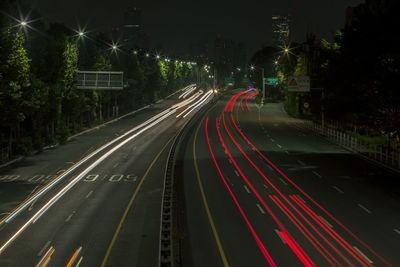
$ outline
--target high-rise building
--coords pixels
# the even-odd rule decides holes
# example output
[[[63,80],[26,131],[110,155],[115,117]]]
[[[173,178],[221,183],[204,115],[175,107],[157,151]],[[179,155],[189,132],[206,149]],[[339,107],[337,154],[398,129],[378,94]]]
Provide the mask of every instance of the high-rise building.
[[[122,28],[122,41],[124,45],[125,46],[129,48],[133,48],[137,43],[142,36],[142,27],[141,23],[142,17],[142,12],[141,8],[132,7],[134,8],[130,7],[125,10],[124,15],[124,22]]]
[[[291,21],[291,14],[286,15],[272,15],[272,30],[273,34],[272,41],[272,45],[276,47],[281,47],[286,46],[288,45],[290,41]]]

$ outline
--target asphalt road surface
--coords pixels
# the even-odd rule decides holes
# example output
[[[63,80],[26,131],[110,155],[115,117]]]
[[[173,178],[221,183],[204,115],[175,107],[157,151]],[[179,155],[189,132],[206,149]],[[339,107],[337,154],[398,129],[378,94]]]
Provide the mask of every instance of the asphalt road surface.
[[[223,98],[207,112],[201,123],[194,125],[186,145],[184,157],[184,180],[189,248],[185,256],[190,266],[400,266],[400,213],[399,176],[372,164],[352,153],[327,141],[323,138],[302,128],[301,121],[291,118],[284,112],[282,104],[271,103],[261,106],[255,104],[250,91],[237,97],[227,96]]]

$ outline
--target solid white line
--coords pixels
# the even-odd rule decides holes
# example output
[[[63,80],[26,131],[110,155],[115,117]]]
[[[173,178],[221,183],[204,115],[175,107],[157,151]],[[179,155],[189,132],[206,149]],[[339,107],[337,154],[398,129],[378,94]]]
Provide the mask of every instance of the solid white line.
[[[370,263],[372,264],[374,262],[370,259],[362,252],[355,246],[352,247],[363,257]]]
[[[246,185],[244,185],[244,187],[248,194],[249,193],[250,195],[250,190],[248,189]]]
[[[281,178],[279,178],[283,184],[288,185],[286,181]]]
[[[323,216],[319,216],[319,218],[325,222],[330,228],[333,228],[332,224],[329,223]]]
[[[332,186],[333,188],[341,194],[345,194],[344,193],[342,190],[335,186]]]
[[[278,229],[274,229],[274,230],[283,243],[286,244],[286,243],[285,239],[281,236]]]
[[[297,160],[297,162],[303,166],[307,165],[306,164],[300,160]]]
[[[86,198],[89,198],[90,196],[93,192],[93,190],[89,192],[86,196]]]
[[[233,171],[235,172],[236,176],[240,176],[240,175],[237,170]]]
[[[394,229],[395,232],[400,235],[400,230],[396,229]]]
[[[313,174],[320,178],[322,178],[322,176],[318,173],[314,171],[312,171]]]
[[[280,148],[282,148],[282,146],[278,144],[276,145]]]
[[[37,255],[39,258],[50,244],[51,242],[51,241],[48,241],[44,246],[39,252]]]
[[[262,214],[265,214],[265,212],[262,208],[260,204],[257,203],[256,205]]]
[[[360,204],[358,204],[359,207],[368,213],[371,214],[372,212],[368,209],[362,205]]]

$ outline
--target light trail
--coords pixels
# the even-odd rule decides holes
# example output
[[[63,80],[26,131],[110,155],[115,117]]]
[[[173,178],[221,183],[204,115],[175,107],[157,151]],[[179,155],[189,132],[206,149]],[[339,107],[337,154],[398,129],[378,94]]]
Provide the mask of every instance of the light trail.
[[[164,111],[153,117],[141,125],[134,128],[135,129],[140,129],[139,131],[135,133],[110,149],[106,153],[96,160],[88,167],[73,179],[56,194],[33,215],[28,221],[5,242],[0,248],[0,256],[8,246],[25,230],[29,227],[29,225],[34,223],[52,206],[64,195],[79,182],[82,178],[103,161],[118,149],[142,133],[156,125],[170,116],[175,113],[178,109],[187,105],[189,98],[188,100],[183,101]],[[108,146],[115,142],[119,140],[123,137],[127,135],[127,133],[120,137],[115,139],[107,144]],[[103,146],[97,153],[105,148],[107,146]],[[130,134],[133,130],[129,131]],[[141,129],[140,126],[144,128]]]
[[[276,267],[276,265],[267,251],[250,223],[232,191],[229,186],[225,178],[222,173],[218,164],[216,160],[210,143],[208,131],[208,119],[207,117],[206,124],[206,134],[208,145],[212,158],[223,181],[231,196],[240,212],[251,232],[256,242],[264,256],[268,262],[270,266]],[[218,119],[217,121],[217,126],[218,124]]]
[[[191,93],[197,88],[196,84],[193,84],[188,86],[185,88],[181,90],[184,91],[179,97],[179,99],[185,98],[186,97]]]
[[[194,103],[190,105],[180,113],[175,117],[178,118],[181,116],[188,110],[192,107],[196,105],[206,97],[209,95],[210,91],[208,91],[208,92],[204,94],[201,98]],[[195,99],[194,100],[190,102],[190,103],[194,101]],[[203,93],[202,90],[201,92]]]
[[[235,121],[234,120],[232,113],[231,115],[231,119],[236,129],[240,134],[253,149],[268,163],[280,174],[307,198],[315,205],[320,209],[336,223],[356,240],[361,244],[368,250],[378,258],[387,266],[393,266],[376,252],[363,241],[358,237],[344,225],[329,212],[325,209],[312,198],[287,176],[274,164],[257,149],[253,144],[244,134],[238,127]]]
[[[213,90],[210,90],[201,97],[198,101],[188,107],[182,112],[178,115],[176,116],[177,118],[183,114],[188,110],[190,110],[182,117],[184,118],[189,115],[192,111],[204,103],[214,92]]]

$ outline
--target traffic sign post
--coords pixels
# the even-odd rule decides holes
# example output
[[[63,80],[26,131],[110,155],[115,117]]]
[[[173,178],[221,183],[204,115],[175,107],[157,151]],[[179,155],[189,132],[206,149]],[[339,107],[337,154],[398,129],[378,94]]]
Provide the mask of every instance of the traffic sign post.
[[[288,92],[310,92],[310,77],[308,76],[289,76],[288,79]]]

